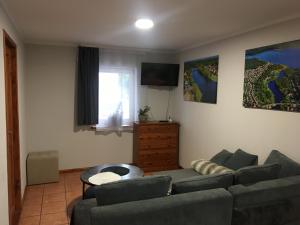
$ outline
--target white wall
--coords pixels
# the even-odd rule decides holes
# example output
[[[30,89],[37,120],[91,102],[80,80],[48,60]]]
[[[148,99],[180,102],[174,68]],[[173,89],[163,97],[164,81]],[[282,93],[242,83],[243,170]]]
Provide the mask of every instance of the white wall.
[[[172,116],[173,112],[172,110],[174,102],[174,93],[176,89],[175,87],[170,87],[148,86],[144,86],[138,85],[139,93],[139,104],[142,108],[145,104],[151,106],[151,111],[150,115],[152,120],[167,120],[168,115]],[[142,62],[166,63],[177,63],[178,60],[175,54],[150,54],[148,53],[142,57]],[[169,101],[169,109],[167,114],[168,103]]]
[[[223,148],[233,151],[239,148],[243,149],[251,153],[258,154],[262,163],[272,149],[277,149],[300,162],[300,114],[288,112],[271,111],[255,109],[247,109],[242,106],[245,53],[245,50],[262,46],[293,40],[300,39],[300,19],[263,29],[251,32],[243,35],[219,42],[183,52],[179,56],[181,64],[180,83],[175,95],[178,100],[175,107],[176,117],[181,124],[180,147],[180,161],[182,166],[189,167],[191,160],[199,158],[209,158]],[[183,61],[211,56],[219,54],[219,67],[218,90],[217,104],[209,104],[183,101]]]
[[[300,162],[299,143],[297,136],[300,131],[300,113],[283,112],[254,109],[247,109],[242,106],[244,71],[245,50],[261,46],[293,40],[300,38],[300,32],[298,28],[300,21],[299,19],[256,31],[180,53],[177,58],[181,63],[180,85],[171,92],[171,114],[181,123],[180,134],[180,162],[182,166],[188,167],[192,159],[199,158],[209,158],[223,148],[233,151],[240,148],[260,156],[260,162],[264,161],[271,150],[276,148]],[[132,133],[123,133],[121,137],[113,133],[108,135],[96,134],[92,131],[74,131],[74,103],[76,48],[72,47],[28,45],[26,49],[28,54],[26,63],[27,73],[26,83],[28,92],[26,98],[28,129],[28,141],[27,146],[29,151],[56,149],[60,152],[60,169],[80,168],[106,162],[125,162],[130,163],[132,159]],[[183,61],[210,56],[220,54],[218,90],[218,101],[217,105],[183,101]],[[159,120],[165,119],[166,109],[169,94],[169,90],[140,87],[140,105],[149,104],[152,108],[153,119]],[[175,62],[175,56],[165,55],[147,54],[142,61],[163,62]]]
[[[26,101],[27,109],[28,133],[28,151],[42,151],[50,149],[57,149],[59,152],[60,164],[60,169],[81,168],[103,163],[116,163],[121,162],[128,163],[132,162],[132,133],[123,133],[122,136],[118,136],[114,133],[105,135],[103,134],[97,134],[93,131],[74,131],[74,104],[75,82],[76,56],[77,52],[76,47],[28,45],[26,48],[26,73],[27,97]],[[152,108],[152,113],[155,119],[164,119],[169,94],[168,90],[140,87],[140,92],[139,99],[141,105],[149,104]],[[175,56],[152,54],[147,54],[142,57],[142,61],[150,61],[155,62],[160,61],[169,62],[174,61]]]
[[[19,112],[20,140],[21,174],[21,182],[22,192],[23,194],[26,182],[26,170],[25,166],[26,152],[26,140],[25,136],[26,132],[25,127],[25,105],[24,103],[25,93],[23,65],[24,61],[24,54],[23,45],[10,21],[0,5],[0,71],[0,185],[1,183],[0,192],[0,200],[1,198],[0,211],[1,225],[8,225],[8,203],[7,180],[7,161],[6,124],[5,91],[4,69],[3,46],[3,34],[2,29],[4,29],[13,39],[17,45],[18,63],[18,71],[19,103]]]

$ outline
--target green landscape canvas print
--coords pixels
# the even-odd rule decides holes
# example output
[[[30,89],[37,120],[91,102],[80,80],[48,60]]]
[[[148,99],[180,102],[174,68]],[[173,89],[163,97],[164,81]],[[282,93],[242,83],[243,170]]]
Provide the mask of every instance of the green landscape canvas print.
[[[195,60],[184,63],[184,100],[187,101],[203,102],[208,103],[217,103],[217,95],[218,73],[218,69],[219,57],[217,56],[208,58]]]
[[[244,83],[244,88],[243,105],[248,108],[254,108],[299,112],[300,110],[300,40],[289,42],[254,49],[248,50],[246,52],[245,72]]]

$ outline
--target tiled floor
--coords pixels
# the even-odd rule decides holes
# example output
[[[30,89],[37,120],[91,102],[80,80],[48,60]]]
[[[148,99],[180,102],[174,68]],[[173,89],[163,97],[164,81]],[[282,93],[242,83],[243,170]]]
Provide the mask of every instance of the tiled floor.
[[[60,181],[57,183],[53,183],[49,184],[28,186],[26,189],[23,208],[19,225],[68,225],[70,222],[70,214],[73,206],[75,202],[81,199],[82,189],[82,184],[80,180],[80,172],[74,172],[72,173],[66,173],[60,175]]]

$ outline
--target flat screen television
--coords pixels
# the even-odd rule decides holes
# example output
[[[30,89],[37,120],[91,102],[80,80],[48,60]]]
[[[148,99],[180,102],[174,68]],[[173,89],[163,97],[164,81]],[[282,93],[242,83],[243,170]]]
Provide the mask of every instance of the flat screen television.
[[[142,63],[141,70],[141,85],[162,86],[177,86],[178,84],[179,68],[179,64],[172,64],[152,63]]]

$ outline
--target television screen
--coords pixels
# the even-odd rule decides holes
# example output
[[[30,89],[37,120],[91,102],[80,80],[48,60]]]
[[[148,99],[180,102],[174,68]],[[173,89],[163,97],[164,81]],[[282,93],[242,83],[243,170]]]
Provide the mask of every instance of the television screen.
[[[171,64],[151,63],[142,63],[141,72],[141,85],[165,86],[176,86],[178,85],[179,65],[180,64]]]

